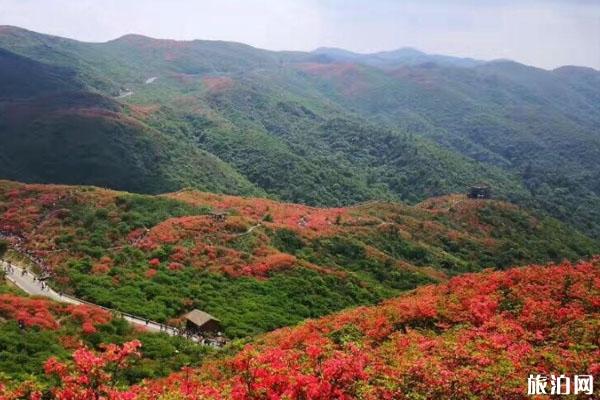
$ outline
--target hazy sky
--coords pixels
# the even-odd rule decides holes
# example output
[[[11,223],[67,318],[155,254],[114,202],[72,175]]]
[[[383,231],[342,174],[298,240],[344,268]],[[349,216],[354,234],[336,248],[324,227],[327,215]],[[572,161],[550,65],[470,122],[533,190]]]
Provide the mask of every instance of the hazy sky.
[[[106,41],[128,33],[138,33],[154,37],[180,39],[216,39],[237,41],[268,49],[309,50],[322,46],[334,46],[360,52],[370,52],[412,46],[428,52],[486,59],[508,58],[533,65],[549,68],[567,64],[584,65],[600,69],[600,0],[269,0],[0,0],[0,24],[14,25],[37,31],[89,41]]]

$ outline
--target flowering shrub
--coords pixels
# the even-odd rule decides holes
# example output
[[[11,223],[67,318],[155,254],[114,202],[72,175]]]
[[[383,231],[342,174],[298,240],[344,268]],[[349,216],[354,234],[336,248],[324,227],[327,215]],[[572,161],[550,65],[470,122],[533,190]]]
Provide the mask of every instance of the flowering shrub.
[[[151,258],[153,259],[149,260],[149,265],[153,266],[154,267],[159,266],[160,264],[160,260],[157,258]]]
[[[93,400],[97,399],[116,400],[126,400],[135,398],[135,393],[130,391],[121,391],[115,388],[117,381],[116,374],[126,367],[131,358],[140,356],[139,350],[141,343],[136,340],[122,344],[124,346],[110,345],[106,346],[105,351],[101,353],[97,353],[85,348],[79,349],[73,353],[73,364],[60,363],[56,358],[50,358],[46,363],[44,368],[47,375],[55,376],[58,380],[56,387],[51,391],[54,398],[58,400]]]
[[[141,346],[140,341],[134,340],[123,344],[122,346],[112,345],[105,346],[103,351],[99,353],[84,347],[75,351],[72,356],[72,363],[61,362],[55,357],[49,358],[44,365],[44,370],[47,376],[54,378],[53,386],[49,390],[45,390],[30,382],[25,382],[10,390],[0,383],[0,400],[16,400],[21,399],[38,400],[51,398],[58,400],[132,400],[136,398],[135,390],[121,390],[116,387],[119,380],[119,374],[125,370],[132,359],[140,356],[139,350]]]
[[[103,264],[97,264],[93,266],[91,271],[92,273],[97,275],[104,274],[108,273],[110,270],[110,266]]]
[[[180,263],[176,262],[172,262],[168,264],[168,269],[172,271],[178,271],[184,269],[184,265]]]
[[[157,270],[155,269],[148,269],[144,274],[146,278],[150,279],[154,277],[157,273]]]
[[[531,373],[548,374],[567,371],[583,374],[598,374],[600,351],[594,341],[594,327],[600,316],[600,257],[590,262],[545,267],[532,266],[501,272],[487,272],[455,278],[446,284],[421,288],[413,294],[388,301],[377,307],[355,309],[315,321],[309,321],[297,327],[278,330],[258,340],[227,361],[206,366],[187,379],[186,385],[176,384],[184,378],[181,373],[168,379],[155,382],[141,389],[141,393],[179,393],[191,399],[284,399],[391,399],[446,398],[526,399],[526,377]]]
[[[27,327],[38,327],[44,329],[57,329],[59,325],[52,313],[55,304],[43,299],[35,299],[5,294],[0,295],[0,315],[4,318],[20,321]]]
[[[112,318],[110,313],[107,311],[98,307],[94,307],[86,305],[69,305],[66,310],[72,317],[75,320],[81,323],[82,329],[85,334],[91,334],[96,332],[96,326],[110,322]]]

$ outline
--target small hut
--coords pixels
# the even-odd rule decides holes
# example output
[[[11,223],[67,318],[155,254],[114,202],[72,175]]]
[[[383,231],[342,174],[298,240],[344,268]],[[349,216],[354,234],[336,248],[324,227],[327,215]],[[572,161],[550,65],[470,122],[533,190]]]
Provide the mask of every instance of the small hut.
[[[491,189],[489,185],[483,184],[479,184],[471,187],[470,188],[467,194],[468,198],[475,199],[490,199],[491,197]]]
[[[228,215],[229,214],[225,211],[214,211],[210,213],[210,217],[214,220],[218,222],[220,222],[225,221]]]
[[[200,335],[215,334],[221,331],[221,327],[220,320],[214,317],[207,313],[200,310],[194,309],[188,313],[183,316],[186,321],[186,330],[191,333]]]

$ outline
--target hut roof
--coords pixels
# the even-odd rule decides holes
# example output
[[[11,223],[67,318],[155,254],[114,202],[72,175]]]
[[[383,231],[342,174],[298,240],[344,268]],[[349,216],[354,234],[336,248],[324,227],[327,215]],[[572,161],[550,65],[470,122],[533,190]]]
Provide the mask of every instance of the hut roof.
[[[210,212],[210,215],[215,215],[219,216],[223,215],[227,215],[229,214],[228,211],[224,210],[214,210]]]
[[[471,188],[480,189],[489,189],[492,187],[486,183],[481,182],[476,184],[475,184],[471,186]]]
[[[211,320],[213,320],[219,322],[221,321],[207,313],[200,310],[195,309],[191,311],[184,315],[184,318],[188,320],[198,326],[202,326],[203,325]]]

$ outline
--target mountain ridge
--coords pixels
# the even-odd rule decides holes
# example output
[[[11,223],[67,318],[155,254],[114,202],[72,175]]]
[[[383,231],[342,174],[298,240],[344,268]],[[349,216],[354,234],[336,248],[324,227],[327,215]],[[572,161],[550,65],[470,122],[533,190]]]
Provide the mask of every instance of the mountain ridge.
[[[414,47],[408,46],[404,46],[392,49],[372,52],[357,52],[341,48],[325,46],[318,47],[313,50],[301,51],[303,50],[277,50],[263,49],[259,47],[236,41],[231,41],[216,39],[182,39],[158,38],[142,34],[134,33],[130,33],[124,34],[115,38],[102,41],[82,41],[75,38],[68,38],[58,35],[42,33],[12,25],[0,25],[0,34],[12,33],[33,34],[39,37],[47,37],[55,39],[70,41],[85,44],[97,44],[101,45],[130,39],[152,41],[162,41],[174,43],[200,43],[204,42],[209,43],[224,43],[247,46],[257,50],[274,53],[281,53],[302,54],[306,55],[326,53],[331,51],[338,52],[354,57],[371,56],[379,57],[393,55],[396,53],[403,53],[434,58],[438,57],[450,59],[454,59],[458,61],[463,60],[473,66],[502,61],[506,61],[528,66],[527,64],[511,59],[503,59],[481,60],[466,56],[451,56],[440,54],[426,52]],[[571,65],[567,64],[549,69],[534,67],[548,71],[553,71],[571,67],[591,70],[595,72],[600,72],[594,68],[585,66]]]
[[[143,38],[143,46],[124,41],[88,44],[18,30],[18,38],[0,33],[0,48],[36,63],[75,71],[74,79],[84,85],[83,91],[94,92],[121,104],[118,121],[137,120],[130,148],[149,132],[165,155],[152,162],[154,150],[141,150],[150,155],[147,162],[126,159],[132,152],[125,149],[123,162],[113,163],[118,170],[102,178],[105,185],[155,194],[187,186],[227,193],[267,193],[275,198],[317,205],[342,205],[378,198],[417,202],[431,196],[460,191],[481,180],[493,185],[497,197],[542,210],[596,236],[600,234],[600,191],[594,183],[600,173],[596,159],[600,156],[599,111],[600,74],[571,68],[548,71],[511,62],[491,62],[467,68],[436,63],[404,64],[392,69],[357,63],[325,62],[313,54],[298,52],[272,52],[230,42],[164,42]],[[49,143],[58,127],[42,113],[37,117],[38,124],[27,127],[27,133],[37,136],[42,159],[50,153]],[[147,176],[146,170],[161,171],[162,177],[154,185],[124,183],[128,161],[140,166],[140,176]],[[7,178],[39,182],[40,168],[25,158],[21,174],[3,175]],[[111,138],[113,126],[101,117],[94,134],[98,149],[104,148],[103,137]],[[16,144],[21,140],[16,132],[26,127],[0,121],[0,131]],[[75,137],[81,117],[64,117],[60,124],[69,124],[69,140]],[[100,183],[83,179],[74,182],[61,172],[51,176],[44,182]],[[16,72],[12,92],[30,82],[29,74]],[[72,164],[85,163],[85,150],[71,157]],[[1,107],[18,107],[16,99],[6,99]],[[71,104],[66,85],[62,102]]]

